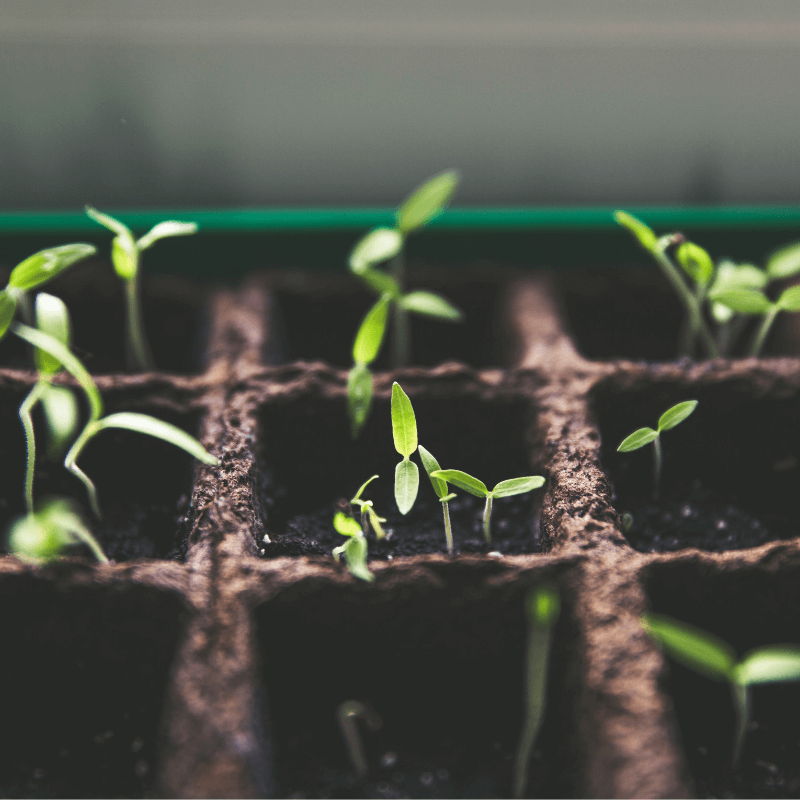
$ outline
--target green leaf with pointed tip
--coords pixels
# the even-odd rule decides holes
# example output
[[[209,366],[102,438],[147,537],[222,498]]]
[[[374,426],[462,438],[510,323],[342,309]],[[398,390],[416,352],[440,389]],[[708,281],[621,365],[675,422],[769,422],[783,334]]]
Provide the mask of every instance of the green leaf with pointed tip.
[[[65,447],[75,436],[79,420],[79,411],[76,398],[72,390],[67,387],[48,385],[40,400],[50,437],[50,451],[57,454],[62,452]]]
[[[112,217],[97,210],[89,205],[85,205],[85,213],[92,219],[113,232],[118,236],[123,236],[127,235],[133,240],[133,235],[130,229],[120,221]]]
[[[180,448],[207,465],[216,466],[219,462],[217,458],[209,453],[196,439],[184,431],[169,423],[144,414],[132,412],[121,412],[112,414],[97,421],[95,425],[98,431],[108,428],[116,428],[125,429],[158,438]]]
[[[660,614],[648,614],[643,617],[643,624],[646,630],[666,653],[684,665],[706,677],[716,680],[729,680],[732,676],[736,658],[734,649],[728,644],[714,635],[693,626]]]
[[[400,297],[400,287],[396,280],[391,276],[376,268],[368,268],[354,274],[370,288],[381,295],[387,295],[393,299]]]
[[[16,299],[3,289],[0,293],[0,339],[4,336],[15,315],[16,309]]]
[[[682,422],[693,413],[698,404],[698,400],[688,400],[677,404],[666,411],[660,417],[658,423],[658,430],[659,432],[673,428]]]
[[[483,482],[461,471],[449,469],[447,470],[439,470],[433,473],[431,477],[437,477],[446,481],[469,493],[479,497],[488,497],[489,491]]]
[[[431,476],[432,472],[440,470],[440,466],[437,461],[428,450],[419,444],[418,449],[423,466],[430,480],[437,497],[442,498],[447,494],[447,482],[439,478],[435,478]]]
[[[383,262],[397,255],[403,247],[403,236],[398,230],[391,228],[376,228],[368,233],[355,245],[349,257],[349,267],[353,272],[360,273],[370,267]]]
[[[356,578],[369,582],[374,581],[375,577],[370,571],[367,566],[367,540],[362,536],[357,536],[350,539],[344,546],[343,552],[346,560],[349,572]]]
[[[457,494],[452,492],[439,499],[441,503],[447,503],[451,500],[457,497]]]
[[[414,191],[399,208],[397,214],[397,226],[402,233],[406,234],[426,224],[441,212],[449,204],[459,180],[459,175],[457,171],[451,170],[439,174],[428,180]]]
[[[423,291],[415,291],[402,296],[398,302],[401,307],[407,311],[448,321],[459,321],[463,316],[461,311],[444,298],[434,293]]]
[[[417,496],[419,485],[419,471],[417,465],[412,461],[405,459],[397,464],[395,475],[395,499],[400,513],[404,515],[408,513],[413,506]]]
[[[530,623],[537,626],[551,626],[557,619],[560,612],[560,600],[558,592],[554,586],[545,584],[532,591],[526,599],[526,609]]]
[[[335,529],[339,534],[350,537],[363,535],[361,524],[356,520],[342,512],[337,512],[333,519],[333,525]]]
[[[712,259],[706,250],[692,242],[686,241],[679,245],[676,251],[676,259],[686,273],[698,286],[707,286],[714,275],[714,267]]]
[[[617,452],[631,452],[647,445],[655,440],[659,436],[658,432],[649,427],[645,427],[634,432],[624,439],[617,449]]]
[[[120,278],[127,281],[134,278],[138,270],[139,252],[135,242],[131,235],[116,236],[112,242],[112,261],[115,271]]]
[[[629,230],[639,242],[644,249],[652,253],[658,251],[658,238],[653,230],[644,223],[632,215],[622,211],[615,211],[614,218],[617,223]]]
[[[751,264],[738,264],[728,261],[722,261],[718,266],[710,294],[724,290],[741,288],[760,289],[764,288],[769,281],[766,272]]]
[[[353,358],[356,364],[369,364],[377,357],[384,339],[387,325],[388,311],[391,298],[385,294],[372,307],[363,320],[357,332],[353,347]]]
[[[370,410],[373,394],[373,377],[368,367],[364,364],[358,364],[352,368],[348,374],[347,392],[348,410],[353,438],[357,437],[366,421]]]
[[[82,243],[75,243],[51,248],[37,252],[23,261],[13,269],[10,275],[8,284],[10,288],[22,291],[28,291],[42,285],[55,277],[72,265],[81,260],[94,255],[97,251],[93,245]]]
[[[513,496],[529,492],[539,488],[544,485],[545,481],[544,477],[540,476],[529,476],[519,478],[509,479],[499,482],[491,492],[492,496],[496,498]]]
[[[382,522],[386,522],[386,518],[380,518],[372,507],[367,507],[367,515],[369,523],[372,527],[377,539],[382,539],[386,537],[386,534],[381,525]]]
[[[411,401],[398,383],[394,382],[392,387],[391,408],[392,428],[395,448],[404,458],[408,458],[417,448],[418,442],[416,421]]]
[[[66,306],[61,299],[52,295],[42,292],[37,295],[35,305],[35,313],[37,328],[61,342],[65,347],[69,348],[71,335],[69,314]],[[41,349],[35,349],[34,354],[37,370],[44,375],[49,376],[54,375],[62,369],[62,363]]]
[[[730,289],[714,293],[710,297],[713,301],[721,303],[738,313],[760,315],[767,313],[771,309],[772,304],[763,292],[752,289]]]
[[[781,310],[792,312],[800,311],[800,285],[789,287],[784,291],[777,300],[777,304]]]
[[[360,499],[361,495],[368,485],[380,476],[376,474],[371,477],[363,483],[354,496],[351,501],[351,503],[355,502]]]
[[[169,220],[156,224],[149,232],[136,241],[136,245],[140,251],[143,251],[151,246],[158,240],[170,237],[185,236],[195,234],[198,230],[198,225],[193,222],[188,223]]]
[[[779,645],[759,648],[748,653],[737,665],[735,671],[736,680],[743,685],[758,684],[772,682],[786,682],[800,680],[800,646],[794,645]]]
[[[800,272],[800,243],[795,243],[778,250],[769,257],[766,266],[766,272],[770,279],[775,280],[790,277]]]

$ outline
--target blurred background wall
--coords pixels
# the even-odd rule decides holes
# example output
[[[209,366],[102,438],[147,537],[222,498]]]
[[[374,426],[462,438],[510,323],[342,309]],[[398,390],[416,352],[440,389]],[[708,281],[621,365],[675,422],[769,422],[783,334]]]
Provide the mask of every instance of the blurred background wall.
[[[414,185],[435,172],[455,166],[463,172],[458,204],[677,203],[800,203],[800,3],[795,0],[492,0],[404,0],[167,0],[1,0],[0,23],[0,209],[109,207],[396,204]]]

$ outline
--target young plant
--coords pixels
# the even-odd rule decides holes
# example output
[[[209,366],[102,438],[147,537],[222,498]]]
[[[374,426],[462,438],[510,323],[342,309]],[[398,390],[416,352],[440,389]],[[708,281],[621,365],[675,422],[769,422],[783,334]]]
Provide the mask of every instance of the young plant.
[[[361,520],[362,530],[365,536],[368,530],[368,526],[371,526],[378,540],[385,538],[386,534],[382,527],[381,523],[385,523],[386,519],[378,516],[373,507],[373,501],[369,500],[362,500],[361,495],[371,482],[380,476],[374,475],[361,486],[355,495],[349,502],[349,506],[357,505],[361,513]]]
[[[184,450],[205,464],[214,466],[218,464],[218,459],[207,452],[196,439],[175,426],[147,415],[133,412],[120,412],[103,417],[103,403],[99,392],[93,380],[81,363],[62,342],[48,334],[19,323],[11,323],[10,330],[29,344],[42,350],[62,365],[79,383],[88,401],[90,413],[88,422],[67,453],[63,465],[77,477],[86,487],[91,507],[97,518],[101,515],[96,489],[92,481],[77,465],[76,461],[87,444],[101,431],[108,428],[121,428],[149,435],[166,441]]]
[[[388,311],[391,306],[393,321],[392,363],[395,368],[407,365],[410,359],[410,343],[408,315],[413,313],[452,322],[461,320],[462,312],[440,295],[425,291],[406,291],[403,249],[406,237],[429,222],[448,205],[458,182],[458,174],[452,170],[433,177],[412,193],[397,210],[395,228],[377,228],[365,235],[356,245],[350,254],[349,269],[378,295],[379,299],[364,319],[356,337],[353,353],[354,363],[348,382],[349,409],[354,435],[358,434],[368,415],[372,397],[372,380],[368,365],[376,358],[382,344],[388,320]],[[359,340],[366,336],[369,344],[366,352],[359,352]],[[390,259],[392,264],[390,272],[384,272],[377,266]]]
[[[378,731],[382,725],[382,721],[378,715],[364,703],[354,700],[348,700],[341,703],[337,709],[337,719],[350,759],[355,771],[360,779],[368,773],[368,767],[356,721],[359,717],[371,731]]]
[[[419,484],[419,471],[417,465],[409,459],[417,449],[418,441],[415,415],[410,400],[398,383],[394,382],[392,388],[391,413],[394,444],[398,453],[403,456],[403,460],[397,464],[395,475],[395,497],[398,508],[403,515],[407,514],[413,506],[417,496]]]
[[[433,477],[432,473],[441,470],[440,465],[430,452],[421,445],[419,445],[418,450],[424,467],[436,494],[439,499],[443,509],[445,532],[448,555],[453,555],[453,540],[449,510],[449,501],[456,497],[455,493],[448,493],[446,481],[440,478]]]
[[[654,446],[654,499],[658,499],[660,488],[660,483],[662,467],[662,453],[660,436],[663,431],[673,428],[682,422],[691,415],[699,402],[695,400],[688,400],[677,404],[666,411],[659,418],[657,430],[647,427],[638,429],[623,440],[617,449],[618,452],[630,452],[641,448],[652,442]]]
[[[88,216],[115,234],[112,244],[112,262],[117,275],[125,283],[127,344],[133,367],[141,371],[153,370],[153,361],[144,330],[140,298],[140,285],[139,268],[142,253],[160,239],[194,234],[198,229],[197,224],[173,221],[167,221],[159,223],[137,240],[130,229],[118,220],[87,205],[85,211]]]
[[[756,648],[738,660],[732,646],[712,634],[688,624],[660,614],[648,614],[643,616],[642,625],[663,651],[688,668],[709,679],[728,682],[736,712],[736,725],[732,753],[732,765],[737,766],[750,719],[750,686],[773,682],[788,682],[800,680],[800,645],[778,645]]]
[[[553,627],[560,613],[560,600],[557,590],[549,585],[543,585],[529,594],[525,602],[525,610],[528,622],[524,694],[525,706],[523,726],[515,756],[514,767],[513,797],[522,798],[527,783],[529,762],[544,718],[546,699],[547,674]]]
[[[448,469],[446,470],[436,470],[430,474],[431,478],[438,478],[454,485],[475,496],[485,499],[483,522],[484,537],[487,545],[491,545],[491,515],[493,502],[495,498],[509,497],[525,493],[540,488],[546,480],[541,476],[529,476],[505,480],[498,483],[490,492],[483,482],[459,470]]]
[[[333,549],[332,554],[336,561],[343,553],[349,571],[356,578],[369,582],[373,581],[375,577],[367,567],[367,541],[362,526],[358,521],[342,512],[338,512],[334,515],[333,524],[337,532],[344,536],[348,537],[348,541],[342,545]]]

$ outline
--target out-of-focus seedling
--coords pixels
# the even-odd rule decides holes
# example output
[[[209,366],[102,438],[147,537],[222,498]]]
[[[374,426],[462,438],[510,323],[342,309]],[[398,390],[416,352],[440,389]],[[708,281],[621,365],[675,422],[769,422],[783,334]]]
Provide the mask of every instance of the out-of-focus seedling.
[[[392,387],[391,412],[394,443],[397,452],[404,457],[397,465],[395,475],[395,497],[398,508],[403,515],[407,514],[413,506],[417,496],[419,484],[419,471],[417,465],[409,457],[417,450],[418,444],[417,430],[415,416],[410,400],[398,383],[394,382]]]
[[[38,511],[32,511],[17,520],[10,529],[8,540],[8,550],[22,560],[39,564],[55,560],[62,556],[65,549],[76,544],[86,544],[100,563],[107,563],[108,559],[100,546],[86,525],[73,502],[63,498],[52,498],[42,503]]]
[[[127,323],[126,328],[129,353],[133,368],[144,371],[153,369],[153,362],[144,329],[140,297],[140,284],[139,269],[142,252],[149,248],[158,240],[170,237],[194,234],[198,229],[197,224],[173,221],[165,221],[157,224],[148,232],[137,240],[129,228],[118,220],[87,205],[85,211],[88,216],[115,234],[112,244],[112,262],[117,275],[125,283],[126,311]]]
[[[736,724],[732,752],[732,763],[734,767],[738,764],[751,715],[750,704],[750,686],[773,682],[788,682],[800,680],[800,645],[779,645],[760,647],[752,650],[738,661],[733,647],[713,634],[667,616],[658,614],[643,615],[642,625],[663,651],[680,663],[699,674],[712,680],[723,680],[729,683],[736,714]]]
[[[362,500],[361,496],[365,489],[371,482],[380,476],[374,475],[363,484],[349,502],[350,506],[357,505],[361,513],[361,522],[364,535],[366,535],[368,530],[368,525],[371,526],[378,540],[385,538],[386,534],[382,527],[381,523],[385,523],[386,519],[378,516],[374,509],[373,501],[369,500]]]
[[[552,585],[543,585],[530,593],[525,602],[525,610],[528,622],[524,693],[525,704],[523,726],[515,756],[514,766],[513,797],[522,798],[528,779],[528,766],[544,718],[546,702],[547,675],[553,628],[560,612],[560,601],[558,591]]]
[[[448,555],[453,555],[453,540],[449,510],[449,501],[456,497],[455,493],[448,493],[447,482],[440,478],[432,477],[432,473],[441,470],[440,465],[430,452],[421,445],[419,445],[418,450],[424,467],[443,509],[445,532]]]
[[[654,489],[653,496],[656,500],[659,496],[662,465],[662,453],[660,435],[663,431],[673,428],[682,422],[693,413],[698,404],[697,400],[688,400],[677,404],[666,411],[659,418],[657,430],[647,427],[639,429],[625,438],[617,448],[617,452],[632,452],[653,442],[654,448]]]
[[[368,582],[374,581],[375,575],[367,568],[367,541],[361,525],[358,521],[342,512],[338,512],[334,515],[333,524],[337,532],[344,536],[348,537],[348,541],[343,545],[333,549],[332,554],[336,561],[343,553],[349,571],[355,577]]]
[[[368,766],[363,746],[356,722],[359,717],[372,732],[380,729],[382,725],[382,720],[369,705],[355,700],[348,700],[341,703],[337,709],[337,721],[345,743],[347,751],[354,769],[360,779],[368,773]]]
[[[485,499],[483,522],[484,537],[487,544],[491,545],[491,514],[494,499],[522,494],[540,488],[546,480],[541,476],[529,476],[505,480],[498,483],[491,492],[483,482],[459,470],[448,469],[446,470],[437,470],[431,473],[431,478],[438,478],[454,485],[475,496]]]

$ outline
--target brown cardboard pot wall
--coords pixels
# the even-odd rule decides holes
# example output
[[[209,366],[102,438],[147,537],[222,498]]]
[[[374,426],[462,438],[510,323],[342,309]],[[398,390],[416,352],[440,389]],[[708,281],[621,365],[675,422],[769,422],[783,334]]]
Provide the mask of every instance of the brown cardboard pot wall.
[[[753,731],[737,774],[725,771],[731,717],[723,699],[666,661],[642,631],[638,616],[652,608],[718,631],[741,650],[793,637],[799,615],[797,513],[787,499],[796,478],[800,428],[791,414],[800,398],[800,362],[797,358],[664,364],[585,360],[567,333],[570,298],[546,274],[467,269],[433,275],[429,284],[474,311],[463,332],[468,348],[441,365],[433,328],[421,331],[432,352],[424,366],[377,374],[375,410],[361,441],[351,442],[345,412],[347,347],[370,299],[346,280],[275,274],[252,277],[239,291],[187,292],[202,355],[190,367],[143,375],[108,374],[97,381],[110,409],[144,410],[193,431],[222,462],[210,469],[131,437],[110,438],[85,458],[102,478],[101,499],[110,511],[98,533],[118,563],[97,567],[79,556],[40,570],[5,556],[0,564],[1,622],[10,648],[1,673],[13,697],[0,788],[6,795],[239,797],[248,796],[508,796],[521,715],[524,627],[521,599],[544,580],[558,586],[564,607],[556,628],[544,728],[531,766],[531,796],[670,797],[704,794],[791,796],[797,786],[796,758],[795,689],[756,693]],[[400,381],[415,405],[421,440],[442,461],[492,482],[520,474],[543,474],[546,486],[520,505],[497,510],[496,556],[473,546],[475,509],[465,505],[457,556],[444,556],[441,539],[415,555],[373,547],[375,583],[356,581],[320,541],[309,555],[287,556],[309,516],[324,514],[374,472],[389,479],[395,463],[387,405],[393,380]],[[675,492],[677,513],[692,505],[680,492],[698,482],[723,506],[706,510],[712,520],[758,522],[757,538],[680,538],[684,527],[644,540],[634,529],[623,535],[619,517],[646,495],[649,464],[616,456],[615,446],[628,431],[653,421],[672,402],[697,397],[699,411],[665,440],[665,491]],[[370,775],[357,782],[335,729],[333,709],[349,698],[368,700],[384,720],[382,730],[366,740]],[[15,409],[34,376],[22,370],[2,370],[3,458],[22,464]],[[4,474],[6,519],[21,506],[22,469]],[[42,463],[40,488],[82,495],[56,468]],[[104,460],[121,448],[134,466],[118,471]],[[391,507],[390,489],[383,485],[374,494],[378,509]],[[341,318],[326,336],[314,338],[322,320]],[[116,537],[144,542],[143,550],[114,544]],[[510,545],[503,531],[517,527],[520,541]],[[413,518],[406,539],[424,523]]]

